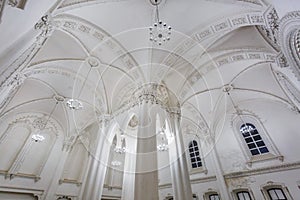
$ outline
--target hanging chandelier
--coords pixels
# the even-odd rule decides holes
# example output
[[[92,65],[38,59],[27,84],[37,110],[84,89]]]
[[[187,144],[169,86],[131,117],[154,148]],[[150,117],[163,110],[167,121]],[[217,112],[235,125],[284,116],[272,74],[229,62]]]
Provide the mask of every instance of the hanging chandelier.
[[[159,12],[158,5],[160,4],[161,0],[150,0],[151,4],[155,6],[156,8],[156,17],[155,21],[157,21],[152,25],[154,26],[149,27],[150,32],[150,36],[149,40],[158,44],[158,45],[162,45],[162,43],[163,43],[170,40],[171,30],[172,30],[171,26],[169,26],[159,18]]]
[[[55,97],[54,95],[55,104],[50,113],[48,117],[44,123],[44,120],[42,119],[37,119],[32,123],[34,123],[33,127],[37,128],[41,131],[45,129],[57,106],[59,102],[60,102],[64,101],[64,97],[56,95]],[[45,138],[44,136],[38,133],[36,133],[31,136],[31,139],[36,142],[41,142],[46,139]]]
[[[158,133],[161,137],[161,143],[157,145],[157,150],[160,151],[168,151],[169,147],[168,146],[168,141],[166,137],[166,133],[165,133],[164,129],[161,129]]]
[[[84,81],[79,91],[78,97],[77,98],[73,98],[69,99],[66,103],[67,107],[68,107],[72,110],[79,110],[83,108],[83,104],[82,101],[79,100],[81,94],[86,83],[88,77],[90,73],[92,68],[100,66],[98,60],[94,57],[90,57],[87,59],[87,63],[88,63],[90,67],[88,72],[85,77]]]
[[[115,152],[121,154],[127,153],[126,152],[127,150],[125,146],[125,135],[122,131],[120,137],[121,138],[121,142],[120,146],[116,146],[114,149]]]

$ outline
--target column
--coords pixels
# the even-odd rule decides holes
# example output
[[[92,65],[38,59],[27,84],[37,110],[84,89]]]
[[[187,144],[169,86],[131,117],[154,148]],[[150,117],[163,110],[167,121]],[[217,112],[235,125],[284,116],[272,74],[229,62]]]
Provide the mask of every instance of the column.
[[[180,124],[180,115],[176,113],[170,113],[169,117],[170,121],[170,127],[171,131],[173,134],[174,139],[169,145],[169,151],[170,167],[172,183],[172,186],[174,194],[174,199],[176,200],[180,200],[184,199],[187,200],[192,200],[192,192],[189,174],[188,167],[186,161],[186,155],[183,141],[181,129]]]
[[[121,199],[124,200],[133,200],[134,198],[134,192],[133,192],[135,185],[135,178],[136,158],[136,146],[137,142],[136,138],[132,137],[133,136],[129,136],[125,138],[126,144],[126,148],[127,150],[125,156],[124,167],[123,184],[122,191],[122,195]]]
[[[107,164],[110,150],[110,143],[107,138],[108,124],[109,126],[108,120],[107,118],[103,118],[100,123],[99,126],[98,137],[97,139],[96,150],[91,154],[92,158],[88,173],[86,179],[84,186],[85,185],[82,195],[81,199],[97,200],[101,200],[105,176],[107,168]]]
[[[134,200],[158,200],[158,182],[157,159],[157,155],[156,132],[156,113],[151,112],[151,108],[155,107],[149,103],[148,105],[146,101],[142,101],[139,108],[139,122],[137,136],[137,144],[136,167],[135,183],[134,192]]]
[[[221,198],[225,200],[229,200],[231,199],[229,194],[225,180],[223,173],[223,170],[221,166],[218,154],[216,148],[216,146],[215,145],[213,149],[212,147],[212,155],[214,163],[216,176],[218,184],[220,187]],[[214,140],[212,138],[212,140],[214,143],[215,144]]]
[[[58,187],[58,184],[64,169],[64,166],[70,151],[71,150],[73,138],[69,138],[71,139],[68,139],[64,142],[62,150],[58,164],[56,167],[54,175],[50,183],[47,191],[46,194],[45,200],[53,200]]]

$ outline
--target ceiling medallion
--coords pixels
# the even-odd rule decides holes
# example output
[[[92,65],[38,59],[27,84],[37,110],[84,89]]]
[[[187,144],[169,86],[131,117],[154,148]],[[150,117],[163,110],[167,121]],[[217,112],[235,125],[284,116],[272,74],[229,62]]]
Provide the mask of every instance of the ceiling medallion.
[[[169,26],[161,20],[159,18],[159,14],[158,5],[160,4],[161,0],[150,0],[151,4],[155,6],[156,8],[156,22],[149,28],[150,32],[150,41],[157,43],[158,45],[162,45],[162,43],[163,43],[170,40],[171,30],[172,29],[171,26]]]

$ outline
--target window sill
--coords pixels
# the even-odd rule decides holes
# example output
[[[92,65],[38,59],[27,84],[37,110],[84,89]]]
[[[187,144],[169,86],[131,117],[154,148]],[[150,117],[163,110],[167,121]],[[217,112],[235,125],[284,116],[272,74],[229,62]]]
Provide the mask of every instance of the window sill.
[[[190,171],[190,175],[194,174],[203,173],[207,174],[208,173],[207,169],[206,169],[202,167],[198,167],[200,168],[195,168]]]
[[[284,159],[284,156],[280,155],[275,155],[271,153],[267,153],[265,154],[252,156],[248,162],[247,160],[247,164],[250,168],[251,167],[253,163],[261,162],[271,160],[280,160],[282,163]]]

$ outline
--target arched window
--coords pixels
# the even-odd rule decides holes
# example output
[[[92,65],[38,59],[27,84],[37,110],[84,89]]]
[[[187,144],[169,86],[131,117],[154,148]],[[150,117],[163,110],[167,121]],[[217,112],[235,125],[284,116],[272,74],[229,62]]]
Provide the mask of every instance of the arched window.
[[[252,200],[252,199],[249,192],[247,191],[241,191],[236,193],[237,197],[238,200]]]
[[[197,142],[194,140],[189,143],[189,150],[191,162],[192,168],[197,168],[202,167],[202,162],[201,160],[199,148]]]
[[[267,190],[267,192],[271,200],[287,200],[287,198],[282,189],[280,188],[271,188]]]
[[[267,147],[259,133],[254,125],[250,123],[245,123],[247,124],[243,124],[240,128],[240,132],[241,132],[248,147],[252,155],[258,155],[268,153],[269,151]]]

